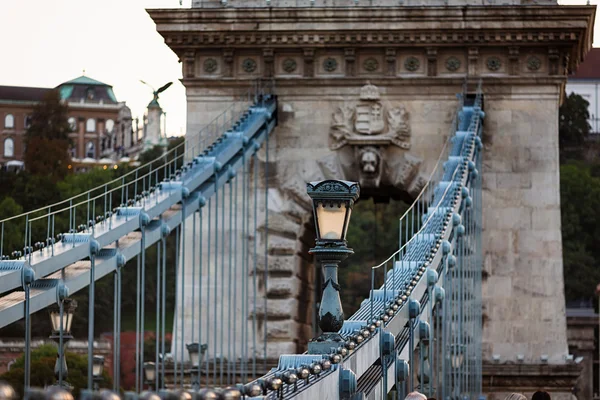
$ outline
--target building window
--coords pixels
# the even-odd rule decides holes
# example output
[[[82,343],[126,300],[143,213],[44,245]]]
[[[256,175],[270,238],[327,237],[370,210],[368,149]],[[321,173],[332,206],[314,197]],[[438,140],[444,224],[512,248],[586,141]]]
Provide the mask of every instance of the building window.
[[[30,115],[27,115],[24,120],[24,124],[26,130],[27,129],[30,127],[32,118],[31,117]]]
[[[86,92],[86,96],[88,100],[93,100],[95,97],[95,92],[94,88],[90,88],[92,87],[88,88],[87,88]]]
[[[71,116],[68,120],[68,122],[72,131],[75,132],[77,131],[77,127],[76,118],[72,117]]]
[[[13,139],[10,138],[6,138],[4,142],[4,157],[14,157],[14,143]]]
[[[87,120],[86,125],[86,132],[95,132],[96,130],[96,123],[95,119],[91,118]]]
[[[86,157],[91,158],[95,158],[95,147],[93,142],[88,142],[87,146],[86,147]]]
[[[7,114],[5,118],[4,125],[5,128],[8,129],[14,129],[14,116],[11,114]]]
[[[114,121],[112,119],[108,119],[106,122],[105,126],[106,132],[111,133],[113,132],[114,126]]]
[[[76,148],[74,146],[69,149],[70,157],[72,158],[76,158]]]

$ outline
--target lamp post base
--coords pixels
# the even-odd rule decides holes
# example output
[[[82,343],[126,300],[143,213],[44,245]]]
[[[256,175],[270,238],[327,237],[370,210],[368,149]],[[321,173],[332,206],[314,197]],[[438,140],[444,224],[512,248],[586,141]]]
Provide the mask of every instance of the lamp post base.
[[[312,340],[308,343],[308,354],[331,354],[337,352],[338,347],[343,346],[345,342],[341,335],[338,333],[324,333],[316,338]]]

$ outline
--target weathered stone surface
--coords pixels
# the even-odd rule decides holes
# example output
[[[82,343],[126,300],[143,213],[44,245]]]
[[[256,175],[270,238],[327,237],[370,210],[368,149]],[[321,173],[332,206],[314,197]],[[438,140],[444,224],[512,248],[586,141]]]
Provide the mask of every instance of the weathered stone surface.
[[[260,7],[244,10],[245,24],[232,23],[238,16],[233,0],[231,8],[160,11],[150,11],[168,45],[178,53],[195,47],[198,59],[211,56],[221,63],[223,46],[233,51],[231,73],[197,71],[183,79],[188,98],[188,131],[194,132],[246,86],[252,75],[240,67],[245,57],[254,57],[261,66],[266,54],[280,64],[282,55],[296,60],[297,70],[273,65],[280,108],[285,111],[270,142],[269,159],[277,176],[269,176],[269,209],[275,213],[268,244],[269,270],[283,280],[271,279],[267,294],[278,298],[268,299],[268,311],[259,300],[257,315],[278,319],[267,333],[286,342],[275,342],[268,348],[276,353],[292,351],[293,343],[285,339],[285,330],[294,326],[307,334],[312,296],[307,290],[316,277],[306,252],[312,239],[304,234],[312,215],[304,183],[340,173],[339,179],[353,177],[357,166],[353,157],[341,152],[332,157],[329,140],[333,112],[347,102],[355,102],[367,79],[378,87],[382,105],[401,104],[410,116],[410,149],[397,149],[382,156],[393,175],[402,172],[393,185],[395,190],[413,193],[415,184],[395,184],[432,171],[445,140],[464,76],[483,79],[485,119],[483,181],[483,255],[486,278],[483,289],[485,320],[483,336],[484,358],[498,353],[503,359],[514,359],[517,353],[525,354],[525,363],[535,363],[543,353],[549,355],[550,363],[561,364],[567,351],[561,253],[557,112],[564,80],[558,67],[564,60],[572,71],[577,65],[581,49],[587,49],[592,41],[588,29],[594,10],[584,7],[556,7],[554,2],[537,2],[537,7],[452,7],[461,1],[450,2],[448,7],[341,7],[325,13],[317,6],[298,10],[294,19],[279,6],[294,5],[281,0],[268,9]],[[542,66],[535,73],[525,67],[528,54],[539,56]],[[367,55],[379,61],[380,67],[365,72],[362,61]],[[455,72],[446,70],[445,58],[453,56],[462,63]],[[485,60],[492,56],[502,61],[498,71],[490,71]],[[558,371],[555,398],[568,386]],[[295,289],[278,273],[298,277],[299,289]],[[325,69],[323,62],[328,57],[337,61]],[[257,271],[264,270],[265,259],[259,258]],[[344,55],[357,58],[348,67]],[[264,236],[258,235],[257,244],[264,248]],[[520,386],[523,379],[514,381],[511,392]],[[333,6],[345,5],[346,0],[334,0]],[[409,56],[415,58],[408,68],[405,62]],[[350,19],[353,35],[346,35]],[[254,29],[250,35],[246,27],[251,23]],[[234,305],[237,315],[242,305]]]
[[[298,314],[298,300],[294,298],[287,299],[267,299],[267,307],[266,314],[268,319],[279,320],[292,320],[297,318]],[[262,301],[256,306],[256,314],[261,318],[263,318],[265,314],[264,302]]]
[[[273,278],[269,279],[268,284],[268,290],[267,292],[268,296],[273,297],[283,298],[290,297],[295,297],[300,287],[300,281],[294,277],[288,278]]]

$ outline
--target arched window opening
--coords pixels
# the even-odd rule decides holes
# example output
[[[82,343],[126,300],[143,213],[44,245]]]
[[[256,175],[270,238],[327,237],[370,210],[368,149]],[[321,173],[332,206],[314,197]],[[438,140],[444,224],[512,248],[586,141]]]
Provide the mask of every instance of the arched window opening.
[[[86,157],[93,158],[95,158],[95,147],[93,142],[88,142],[88,143],[86,147]]]
[[[96,120],[92,118],[91,118],[87,120],[86,125],[86,132],[95,132],[96,130]]]
[[[4,157],[14,157],[14,140],[10,138],[6,138],[4,142]]]
[[[70,117],[68,120],[68,122],[72,131],[75,132],[77,131],[77,125],[76,118],[74,117]]]
[[[111,119],[108,119],[105,124],[105,126],[106,132],[111,133],[113,132],[115,122]]]
[[[14,129],[14,117],[12,114],[8,114],[5,116],[4,127],[7,129]]]

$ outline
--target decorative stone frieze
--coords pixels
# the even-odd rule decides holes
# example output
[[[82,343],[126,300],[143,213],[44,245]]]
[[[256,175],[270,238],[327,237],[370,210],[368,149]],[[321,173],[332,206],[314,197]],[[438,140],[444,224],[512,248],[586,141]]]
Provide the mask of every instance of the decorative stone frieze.
[[[437,74],[437,48],[433,48],[429,47],[431,48],[427,48],[427,75],[430,76],[436,76]]]
[[[419,69],[421,64],[419,59],[413,56],[408,56],[404,61],[404,67],[407,71],[411,72],[415,72]]]
[[[337,71],[338,67],[338,63],[336,59],[332,57],[325,57],[322,63],[322,67],[325,72],[332,73]]]
[[[273,49],[271,48],[267,48],[263,49],[263,66],[264,76],[267,77],[271,77],[274,75],[274,71],[273,64],[274,60]]]
[[[187,78],[191,78],[195,77],[195,62],[196,56],[195,51],[191,50],[190,51],[186,51],[184,54],[183,60],[184,66],[184,77]]]
[[[292,58],[284,58],[281,64],[281,67],[283,71],[290,74],[293,73],[297,70],[297,62]]]
[[[355,48],[345,48],[344,51],[344,55],[346,67],[346,76],[356,76],[355,63],[356,58],[355,53]],[[324,62],[324,69],[329,72],[335,72],[336,68],[329,70],[326,68],[325,64],[328,60],[327,58]],[[336,65],[337,63],[331,64]]]
[[[499,58],[495,56],[491,56],[486,59],[486,65],[488,70],[492,72],[498,72],[502,66],[502,62]]]
[[[549,65],[549,75],[561,75],[567,72],[565,70],[561,71],[560,66],[560,57],[561,59],[560,53],[558,49],[554,47],[550,47],[548,51]],[[569,57],[566,54],[565,57]]]
[[[209,57],[211,58],[206,58],[203,63],[203,66],[204,72],[208,74],[212,74],[216,72],[218,68],[218,62],[215,58]]]
[[[252,58],[244,58],[241,65],[243,70],[244,71],[249,74],[250,74],[256,71],[257,67],[257,62]]]
[[[510,48],[509,46],[509,53],[508,57],[509,61],[509,74],[512,75],[518,75],[520,71],[519,70],[519,47],[515,46],[511,46]]]
[[[527,58],[527,69],[530,71],[534,72],[539,70],[541,66],[541,60],[536,56],[531,56]]]
[[[446,59],[445,65],[447,70],[451,72],[455,72],[458,71],[461,65],[461,61],[456,57],[455,56],[451,56]]]
[[[232,77],[233,75],[234,70],[233,66],[234,60],[234,50],[232,49],[224,49],[223,51],[224,71],[223,75],[227,77]]]
[[[469,47],[468,50],[468,73],[470,76],[474,76],[478,75],[479,53],[479,48],[477,47]]]
[[[387,66],[386,75],[389,76],[395,76],[396,74],[396,62],[397,58],[396,53],[396,48],[386,48],[385,53],[385,57]]]
[[[304,76],[307,77],[313,77],[315,73],[314,66],[314,58],[315,52],[314,48],[305,48],[303,52],[304,58]]]
[[[376,58],[370,57],[363,61],[363,69],[368,72],[374,72],[378,70],[379,68],[379,63]]]

